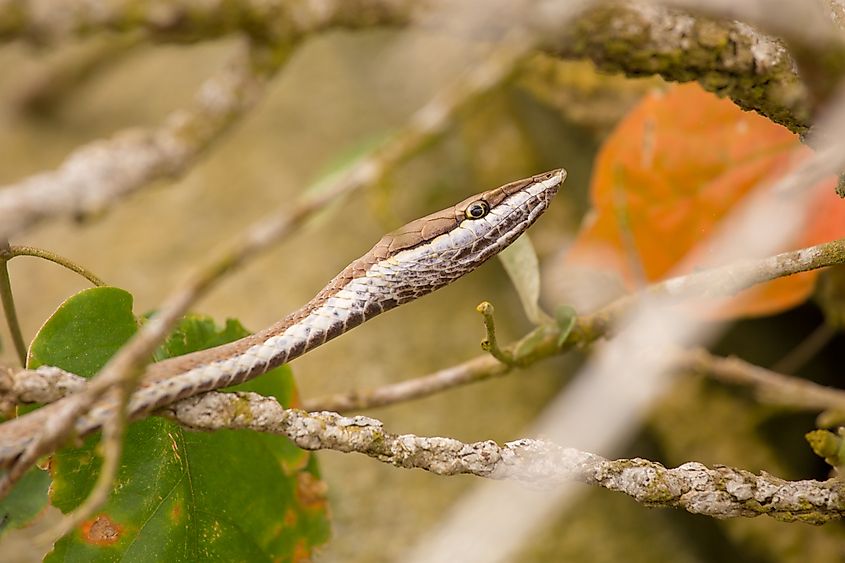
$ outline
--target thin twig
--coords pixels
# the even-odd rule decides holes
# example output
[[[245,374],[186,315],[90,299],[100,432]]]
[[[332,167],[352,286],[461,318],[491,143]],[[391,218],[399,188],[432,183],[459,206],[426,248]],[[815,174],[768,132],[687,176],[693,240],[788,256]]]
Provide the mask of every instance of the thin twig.
[[[41,258],[58,264],[84,277],[95,286],[100,287],[108,285],[103,280],[85,268],[65,258],[45,249],[28,246],[13,246],[8,247],[8,252],[10,257],[23,256],[29,256]]]
[[[792,374],[796,372],[820,352],[837,334],[837,329],[831,325],[826,323],[822,323],[810,334],[776,363],[772,367],[772,371]]]
[[[751,388],[761,402],[789,408],[817,412],[830,410],[845,413],[845,390],[820,385],[808,380],[783,374],[754,365],[735,357],[718,357],[704,350],[678,352],[676,369],[686,370],[703,375],[721,382]]]
[[[509,374],[513,369],[510,365],[504,364],[489,355],[485,354],[445,369],[424,376],[379,387],[374,389],[358,390],[302,400],[302,408],[307,411],[325,411],[346,412],[362,410],[406,402],[430,396],[454,388]]]
[[[15,305],[10,276],[8,269],[8,262],[13,255],[7,239],[0,239],[0,302],[2,302],[5,317],[14,346],[20,363],[23,368],[26,364],[27,347],[24,341]]]
[[[481,343],[481,348],[500,362],[508,366],[513,367],[516,365],[514,356],[510,351],[501,349],[498,344],[496,333],[494,315],[494,309],[491,303],[485,301],[478,305],[476,309],[482,316],[485,329],[485,337]]]

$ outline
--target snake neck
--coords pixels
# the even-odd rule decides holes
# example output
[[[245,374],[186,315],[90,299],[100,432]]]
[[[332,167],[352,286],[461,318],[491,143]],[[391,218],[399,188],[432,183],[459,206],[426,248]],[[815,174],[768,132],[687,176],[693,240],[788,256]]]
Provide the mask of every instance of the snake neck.
[[[253,378],[300,356],[353,328],[389,308],[379,292],[381,286],[356,279],[355,272],[361,265],[354,262],[338,275],[309,302],[277,323],[259,332],[228,344],[165,360],[150,366],[130,405],[130,415],[135,416],[200,392],[238,384]]]

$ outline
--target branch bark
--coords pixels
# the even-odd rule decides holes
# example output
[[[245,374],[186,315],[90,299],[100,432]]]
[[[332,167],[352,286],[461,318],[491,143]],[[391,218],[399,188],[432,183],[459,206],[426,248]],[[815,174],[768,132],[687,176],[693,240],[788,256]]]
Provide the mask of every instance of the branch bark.
[[[307,413],[300,410],[284,409],[275,399],[252,393],[210,393],[184,400],[167,409],[168,415],[189,428],[212,431],[226,428],[246,429],[286,436],[303,449],[360,453],[400,468],[419,468],[441,475],[469,474],[491,479],[510,480],[549,486],[568,481],[577,481],[621,492],[648,506],[673,507],[718,518],[758,516],[764,514],[783,521],[800,521],[817,524],[840,518],[845,514],[845,482],[835,479],[824,481],[786,481],[765,473],[758,474],[721,465],[711,468],[692,462],[670,470],[658,463],[640,459],[608,460],[600,456],[538,440],[524,439],[500,445],[492,441],[465,443],[451,438],[398,435],[387,432],[380,421],[362,416],[346,417],[330,412]]]
[[[564,29],[548,51],[563,58],[589,58],[601,69],[625,73],[629,76],[649,76],[657,74],[667,80],[678,82],[698,81],[703,88],[722,96],[727,96],[744,109],[753,110],[797,133],[803,133],[810,127],[813,108],[807,89],[797,73],[795,62],[783,44],[771,37],[765,36],[744,23],[727,21],[717,21],[652,5],[630,2],[613,2],[593,9]]]

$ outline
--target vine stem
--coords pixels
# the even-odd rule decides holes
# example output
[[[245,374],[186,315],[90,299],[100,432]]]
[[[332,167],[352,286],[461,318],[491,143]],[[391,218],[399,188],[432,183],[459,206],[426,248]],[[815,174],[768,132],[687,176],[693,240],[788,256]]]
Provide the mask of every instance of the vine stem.
[[[8,240],[0,240],[0,300],[3,306],[4,314],[17,355],[21,365],[25,368],[26,362],[27,348],[23,338],[16,310],[7,263],[14,255],[9,244]]]
[[[8,243],[5,248],[7,255],[7,260],[17,256],[31,256],[41,258],[52,262],[62,266],[84,277],[95,286],[100,287],[107,285],[104,281],[88,270],[81,266],[65,258],[47,250],[28,246],[8,246]]]

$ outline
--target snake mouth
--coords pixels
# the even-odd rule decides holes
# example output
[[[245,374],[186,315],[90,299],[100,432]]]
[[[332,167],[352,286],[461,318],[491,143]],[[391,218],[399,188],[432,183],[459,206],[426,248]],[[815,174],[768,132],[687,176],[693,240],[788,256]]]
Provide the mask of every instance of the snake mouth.
[[[545,211],[549,206],[552,197],[557,190],[555,186],[554,188],[548,188],[534,196],[540,200],[539,202],[530,209],[526,217],[514,223],[500,239],[505,239],[505,246],[510,244],[530,227]]]
[[[542,184],[542,188],[534,193],[530,193],[525,201],[517,203],[508,215],[501,220],[500,227],[505,230],[501,231],[493,229],[484,235],[484,248],[479,250],[476,245],[470,247],[475,253],[475,258],[469,258],[467,262],[480,264],[511,244],[529,228],[545,211],[549,207],[552,198],[557,192],[566,175],[565,170],[560,169],[537,176],[538,180],[537,184]],[[518,197],[517,193],[510,197]]]
[[[500,238],[506,238],[509,244],[536,221],[548,208],[554,195],[556,195],[567,176],[566,169],[560,168],[555,170],[536,176],[537,182],[542,188],[535,193],[529,195],[529,199],[521,204],[517,205],[513,212],[518,212],[518,208],[529,205],[529,209],[527,215],[524,219],[516,221],[513,224]],[[536,199],[535,203],[528,205],[531,199]]]

